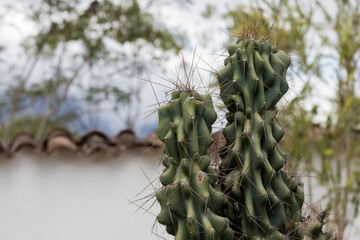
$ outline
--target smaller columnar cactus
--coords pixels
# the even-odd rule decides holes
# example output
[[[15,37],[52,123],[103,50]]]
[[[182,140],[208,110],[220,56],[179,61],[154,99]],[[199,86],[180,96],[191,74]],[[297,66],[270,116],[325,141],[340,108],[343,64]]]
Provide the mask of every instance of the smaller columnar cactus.
[[[165,169],[159,180],[164,186],[155,194],[161,206],[161,210],[157,218],[158,222],[165,225],[168,233],[174,235],[176,240],[203,239],[219,239],[229,240],[233,239],[233,230],[229,227],[229,223],[228,219],[215,214],[225,203],[225,197],[215,186],[217,179],[216,170],[210,166],[210,159],[207,155],[207,150],[212,143],[211,132],[211,125],[216,119],[216,114],[213,108],[211,98],[205,95],[201,95],[193,91],[175,91],[170,101],[159,109],[159,126],[157,132],[158,137],[165,143],[165,155],[162,160]]]

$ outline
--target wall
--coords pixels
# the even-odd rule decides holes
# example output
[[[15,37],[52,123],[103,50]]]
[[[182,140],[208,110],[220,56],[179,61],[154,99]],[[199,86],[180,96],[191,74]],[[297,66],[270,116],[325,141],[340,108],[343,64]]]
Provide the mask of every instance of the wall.
[[[134,196],[150,183],[148,179],[152,180],[159,176],[161,168],[158,163],[158,155],[148,153],[140,154],[127,154],[116,157],[105,158],[102,154],[88,158],[79,157],[74,154],[59,154],[55,156],[46,156],[24,150],[10,159],[5,158],[0,160],[0,239],[9,240],[100,240],[145,239],[161,239],[151,232],[156,217],[145,212],[129,202],[135,199],[154,193],[151,185],[139,196]],[[164,236],[164,228],[158,224],[156,224],[158,234]],[[149,210],[156,215],[159,209],[156,204]],[[158,180],[153,184],[160,187]],[[153,202],[154,197],[149,204]]]

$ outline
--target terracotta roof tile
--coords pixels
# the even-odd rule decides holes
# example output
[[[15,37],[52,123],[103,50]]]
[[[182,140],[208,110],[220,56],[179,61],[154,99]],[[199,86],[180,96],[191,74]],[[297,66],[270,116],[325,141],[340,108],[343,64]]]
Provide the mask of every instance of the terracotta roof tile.
[[[78,148],[72,137],[71,133],[66,129],[61,127],[54,127],[48,134],[43,143],[43,150],[47,153],[52,154],[61,150],[65,149],[73,152],[77,152]]]
[[[44,151],[51,154],[58,151],[65,150],[69,150],[73,152],[77,152],[78,151],[78,147],[70,138],[63,136],[55,136],[47,140],[47,144],[45,146]]]
[[[65,129],[67,128],[59,127],[55,127],[51,129],[46,138],[46,139],[58,136],[62,136],[72,139],[72,135],[69,130]]]
[[[37,146],[35,141],[32,135],[29,133],[25,131],[21,131],[16,134],[13,137],[10,142],[8,149],[11,155],[12,154],[13,154],[21,150],[21,149],[27,147],[25,148],[37,149]]]
[[[77,140],[77,142],[80,146],[81,145],[85,143],[94,138],[94,136],[96,136],[100,139],[106,140],[105,141],[110,143],[111,140],[110,139],[105,133],[99,130],[95,129],[86,133],[81,137]]]
[[[78,140],[78,144],[81,148],[81,151],[86,155],[91,155],[97,152],[110,153],[112,152],[112,147],[114,144],[106,134],[98,130],[94,130],[87,133],[82,137]]]
[[[129,129],[122,131],[115,137],[116,145],[117,149],[120,151],[124,151],[138,144],[138,140],[133,130]]]

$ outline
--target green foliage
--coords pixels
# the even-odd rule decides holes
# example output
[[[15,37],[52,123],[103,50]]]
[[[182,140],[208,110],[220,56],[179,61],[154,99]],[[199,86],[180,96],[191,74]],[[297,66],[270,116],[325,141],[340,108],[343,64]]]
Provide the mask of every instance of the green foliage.
[[[49,6],[43,6],[33,14],[33,19],[39,21],[46,16],[51,19],[51,15],[55,12],[60,12],[62,17],[52,20],[45,30],[36,36],[36,47],[38,52],[45,47],[49,47],[52,51],[56,49],[60,42],[80,41],[81,45],[85,47],[88,60],[95,59],[104,52],[106,38],[112,39],[121,44],[128,42],[133,42],[142,39],[158,48],[165,50],[175,49],[178,52],[181,48],[181,41],[167,30],[156,25],[152,15],[141,10],[136,0],[129,0],[125,1],[121,4],[116,4],[109,0],[100,1],[93,1],[86,10],[78,10],[73,1],[63,1],[58,2],[44,1]]]

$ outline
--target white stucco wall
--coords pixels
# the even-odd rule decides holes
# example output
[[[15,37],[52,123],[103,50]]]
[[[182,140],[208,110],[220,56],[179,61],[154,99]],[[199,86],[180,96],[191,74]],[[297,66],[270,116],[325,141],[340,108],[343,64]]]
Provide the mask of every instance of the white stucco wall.
[[[135,196],[139,192],[149,183],[141,168],[146,172],[148,178],[152,180],[158,176],[157,171],[161,171],[158,162],[152,161],[151,157],[129,155],[113,159],[102,159],[98,156],[91,159],[81,158],[76,160],[71,156],[63,156],[53,157],[36,155],[23,152],[10,159],[0,159],[0,239],[7,240],[83,240],[162,239],[151,233],[155,217],[141,210],[134,213],[138,208],[134,205],[129,203]],[[163,227],[157,224],[154,231],[166,238]],[[157,204],[149,210],[155,214],[159,211]],[[151,186],[144,193],[136,198],[152,193]]]
[[[81,158],[63,154],[50,157],[24,151],[9,159],[0,157],[0,240],[129,240],[174,239],[165,233],[164,227],[159,224],[154,225],[155,217],[150,213],[156,214],[160,211],[157,203],[146,213],[141,209],[135,212],[139,208],[129,202],[153,193],[153,188],[149,182],[148,177],[151,181],[159,176],[162,168],[157,159],[160,155],[146,154],[128,154],[113,158],[104,158],[104,156],[94,156],[90,158]],[[306,190],[309,179],[312,179],[313,189],[313,201],[320,207],[325,208],[326,204],[321,198],[327,190],[316,185],[316,176],[303,176]],[[360,233],[360,218],[357,218],[353,227],[349,227],[345,234],[344,239],[357,239]],[[156,198],[152,198],[143,208],[147,209]],[[145,186],[149,186],[139,196],[135,197]],[[152,184],[156,187],[160,186],[157,180]],[[137,202],[140,206],[146,199]],[[305,198],[309,199],[308,191]]]

